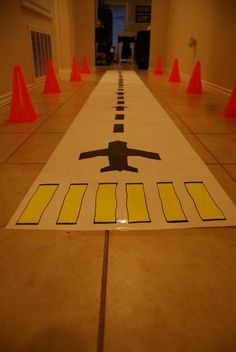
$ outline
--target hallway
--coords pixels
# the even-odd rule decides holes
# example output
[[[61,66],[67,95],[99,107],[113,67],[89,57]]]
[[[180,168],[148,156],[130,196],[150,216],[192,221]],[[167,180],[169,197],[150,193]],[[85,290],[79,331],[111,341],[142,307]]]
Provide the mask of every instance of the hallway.
[[[60,81],[62,92],[57,95],[42,95],[42,85],[29,92],[40,118],[30,124],[9,124],[5,122],[9,112],[9,105],[0,110],[0,142],[4,147],[0,152],[0,194],[1,198],[0,225],[0,274],[1,278],[0,293],[1,302],[0,341],[1,351],[81,351],[131,352],[178,351],[235,351],[236,297],[235,275],[236,269],[236,227],[229,227],[142,231],[103,231],[6,230],[5,227],[21,201],[43,168],[70,125],[105,72],[106,67],[99,67],[79,83]],[[205,90],[203,96],[184,94],[187,83],[183,78],[181,84],[169,84],[167,74],[156,77],[152,71],[137,71],[139,76],[201,158],[232,200],[236,204],[236,127],[235,120],[226,119],[221,115],[228,98],[215,91]],[[122,69],[130,69],[130,65],[124,65]]]

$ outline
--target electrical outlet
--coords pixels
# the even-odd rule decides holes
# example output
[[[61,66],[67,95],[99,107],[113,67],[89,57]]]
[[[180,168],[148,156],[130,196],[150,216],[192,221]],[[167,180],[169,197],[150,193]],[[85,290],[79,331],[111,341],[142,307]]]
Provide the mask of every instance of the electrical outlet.
[[[189,41],[187,45],[188,47],[193,48],[191,47],[196,48],[197,44],[197,39],[193,37],[190,37]]]

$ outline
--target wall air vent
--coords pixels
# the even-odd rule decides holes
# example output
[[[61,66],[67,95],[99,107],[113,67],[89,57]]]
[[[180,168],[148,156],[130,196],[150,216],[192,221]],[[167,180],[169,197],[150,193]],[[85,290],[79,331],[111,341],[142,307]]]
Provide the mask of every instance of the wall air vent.
[[[31,31],[32,56],[33,57],[34,71],[35,78],[41,77],[42,76],[46,74],[46,69],[47,59],[52,58],[51,43],[51,38],[50,34],[35,31]]]

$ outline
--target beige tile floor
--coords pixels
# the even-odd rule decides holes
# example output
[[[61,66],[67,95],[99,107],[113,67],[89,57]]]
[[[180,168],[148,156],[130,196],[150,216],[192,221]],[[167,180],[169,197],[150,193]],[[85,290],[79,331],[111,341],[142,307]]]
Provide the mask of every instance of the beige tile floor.
[[[41,95],[42,87],[38,87],[29,93],[40,116],[38,120],[28,124],[11,125],[5,122],[9,111],[9,106],[0,110],[0,291],[0,352],[52,351],[159,352],[206,352],[211,351],[234,352],[236,348],[236,228],[216,228],[155,231],[109,232],[30,231],[4,229],[13,213],[102,75],[105,69],[101,67],[78,83],[60,82],[62,93],[58,95]],[[236,120],[228,120],[220,115],[228,98],[216,92],[206,90],[202,96],[185,95],[186,80],[179,84],[169,84],[166,76],[155,76],[149,71],[137,71],[140,76],[208,167],[231,198],[236,204]]]

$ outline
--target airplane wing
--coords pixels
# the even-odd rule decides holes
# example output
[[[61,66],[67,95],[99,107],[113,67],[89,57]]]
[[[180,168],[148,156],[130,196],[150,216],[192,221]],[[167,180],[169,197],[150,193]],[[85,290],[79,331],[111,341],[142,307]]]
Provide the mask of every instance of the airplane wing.
[[[152,159],[161,160],[161,159],[158,153],[143,151],[144,150],[133,149],[127,148],[127,155],[130,156],[139,156],[148,158]]]
[[[95,157],[100,156],[108,156],[108,149],[101,149],[97,150],[91,151],[80,153],[79,159],[83,159]]]

